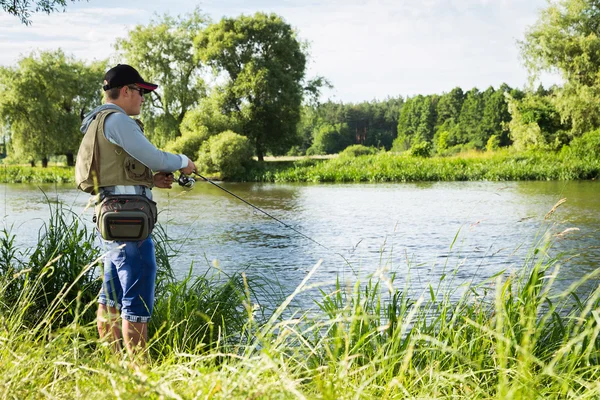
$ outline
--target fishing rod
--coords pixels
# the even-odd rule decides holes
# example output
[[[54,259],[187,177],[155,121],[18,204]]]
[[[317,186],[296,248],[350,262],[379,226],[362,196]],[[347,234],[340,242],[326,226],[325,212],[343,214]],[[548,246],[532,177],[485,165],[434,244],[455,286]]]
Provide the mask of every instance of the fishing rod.
[[[327,250],[331,251],[332,250],[317,241],[304,234],[298,230],[286,223],[277,218],[234,193],[207,178],[195,171],[193,173],[205,181],[213,185],[246,204],[258,211],[278,222],[284,226],[292,230],[303,237],[322,247]],[[193,187],[195,181],[192,177],[185,175],[181,173],[177,181],[179,185],[189,188]]]

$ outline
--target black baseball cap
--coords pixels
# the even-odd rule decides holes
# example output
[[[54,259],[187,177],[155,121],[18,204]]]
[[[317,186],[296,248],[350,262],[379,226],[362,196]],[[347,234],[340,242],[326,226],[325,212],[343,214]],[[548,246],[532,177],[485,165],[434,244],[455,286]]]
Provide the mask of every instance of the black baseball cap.
[[[103,88],[105,92],[110,89],[124,86],[134,84],[143,89],[144,93],[148,93],[158,88],[158,85],[143,81],[144,80],[136,69],[129,65],[123,64],[118,64],[118,65],[108,70],[104,77],[104,84]]]

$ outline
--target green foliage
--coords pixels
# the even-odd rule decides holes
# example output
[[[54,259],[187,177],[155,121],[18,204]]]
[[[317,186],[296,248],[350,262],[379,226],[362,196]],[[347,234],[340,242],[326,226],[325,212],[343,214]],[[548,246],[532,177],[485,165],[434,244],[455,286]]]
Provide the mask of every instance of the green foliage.
[[[441,154],[442,153],[448,149],[448,143],[450,135],[449,131],[444,130],[440,130],[437,134],[435,139],[434,140],[436,152]]]
[[[241,130],[241,124],[236,114],[225,114],[222,112],[226,98],[224,93],[216,87],[208,96],[202,99],[197,107],[187,113],[181,125],[181,130],[182,134],[199,131],[207,128],[208,136],[213,136],[225,131],[230,130],[237,132]]]
[[[31,23],[30,17],[32,12],[43,12],[49,14],[64,9],[67,4],[67,0],[0,0],[0,7],[2,7],[3,11],[15,16],[19,18],[23,24],[28,25]],[[74,2],[77,0],[72,0],[70,1]]]
[[[167,357],[174,352],[180,352],[201,354],[207,352],[212,348],[218,346],[217,342],[225,337],[231,341],[235,338],[239,339],[243,331],[247,316],[243,304],[246,299],[243,280],[239,273],[225,279],[206,275],[192,276],[192,268],[189,273],[184,279],[169,279],[165,282],[161,282],[160,290],[157,294],[153,315],[148,327],[149,336],[159,338],[151,347],[154,356]]]
[[[476,88],[474,88],[467,92],[462,106],[460,115],[457,122],[459,124],[453,132],[453,136],[450,140],[452,144],[465,144],[471,141],[478,148],[483,148],[485,142],[482,142],[480,135],[480,127],[484,111],[485,101],[483,94]]]
[[[253,16],[242,16],[235,18],[224,18],[218,23],[212,25],[198,35],[195,41],[195,47],[198,57],[213,67],[216,73],[222,73],[226,80],[220,87],[225,97],[222,112],[240,121],[242,134],[250,139],[255,148],[256,154],[261,161],[267,151],[277,154],[283,154],[293,145],[298,144],[299,140],[296,129],[300,116],[300,107],[303,96],[303,86],[306,64],[306,56],[302,47],[290,25],[274,14],[257,13]]]
[[[598,21],[600,17],[600,10],[595,0],[562,0],[549,3],[546,9],[542,10],[539,19],[528,31],[525,39],[521,44],[522,54],[533,77],[537,77],[542,70],[560,71],[566,83],[563,89],[558,91],[556,105],[563,119],[569,119],[572,125],[572,135],[577,136],[600,126],[600,51],[600,37],[598,29]]]
[[[500,139],[499,137],[495,135],[491,135],[488,140],[486,145],[486,149],[488,152],[492,152],[498,150],[500,147]]]
[[[586,133],[580,137],[574,139],[570,144],[570,149],[575,157],[586,159],[595,159],[600,153],[600,130],[597,130]]]
[[[410,145],[411,141],[410,140],[407,136],[403,134],[399,134],[397,138],[393,141],[393,143],[391,151],[393,152],[400,153],[409,150],[411,146]]]
[[[324,123],[316,130],[312,146],[307,151],[307,155],[335,154],[341,151],[352,143],[351,134],[346,123],[337,124],[333,125]]]
[[[528,93],[521,100],[517,100],[508,95],[509,109],[512,118],[509,124],[510,135],[514,148],[519,151],[534,148],[544,148],[549,145],[554,148],[559,147],[568,142],[569,138],[564,135],[563,130],[567,127],[561,123],[561,119],[559,114],[554,106],[550,97],[542,97],[532,93]]]
[[[412,156],[417,157],[421,157],[426,158],[431,156],[432,148],[432,147],[431,143],[427,142],[418,142],[420,143],[415,143],[411,146],[410,153]]]
[[[596,153],[585,158],[577,156],[568,151],[555,153],[546,151],[519,153],[502,150],[491,153],[470,151],[467,156],[447,157],[455,152],[468,151],[468,147],[460,146],[451,148],[441,157],[410,157],[405,154],[397,154],[389,152],[355,158],[339,157],[318,162],[305,163],[295,162],[290,165],[273,166],[263,170],[256,170],[251,179],[255,181],[278,182],[389,182],[448,181],[509,181],[532,180],[563,180],[596,179],[600,176],[600,159]]]
[[[172,153],[183,154],[192,159],[196,157],[203,143],[209,138],[208,129],[202,126],[198,126],[196,131],[185,131],[182,136],[177,138],[166,146],[164,150]]]
[[[160,147],[181,135],[180,126],[188,112],[195,107],[205,95],[206,89],[204,81],[201,76],[202,65],[193,55],[193,39],[207,26],[208,18],[197,8],[185,16],[174,18],[166,14],[145,26],[137,25],[130,31],[126,39],[118,39],[115,46],[121,57],[138,70],[145,80],[158,84],[160,88],[146,96],[146,102],[142,110],[142,118],[145,124],[147,137]]]
[[[402,136],[408,139],[412,145],[412,143],[424,141],[432,141],[434,134],[434,129],[436,118],[436,106],[439,99],[438,95],[430,96],[425,96],[419,95],[413,98],[407,99],[401,110],[398,125],[398,137]]]
[[[252,160],[252,147],[248,138],[230,131],[226,131],[210,138],[204,142],[197,156],[199,166],[207,172],[212,173],[219,172],[221,179],[224,179],[243,174],[250,165]]]
[[[356,157],[366,155],[372,155],[377,153],[379,151],[373,147],[369,147],[361,145],[352,145],[347,147],[341,152],[339,154],[340,157]]]
[[[29,160],[37,160],[42,159],[45,164],[51,155],[67,154],[71,162],[78,148],[81,138],[79,130],[81,116],[90,109],[101,103],[97,85],[102,79],[105,63],[96,63],[88,66],[65,55],[61,50],[53,52],[43,52],[22,58],[16,68],[0,68],[0,113],[2,120],[8,122],[11,135],[11,148],[15,152],[14,157]]]
[[[28,167],[8,165],[0,166],[0,183],[25,183],[29,184],[42,183],[74,183],[74,169],[66,167],[49,167],[45,168],[37,167]]]
[[[5,289],[1,301],[21,306],[25,292],[31,302],[25,309],[20,310],[20,319],[24,325],[31,328],[39,324],[43,326],[45,319],[51,316],[55,327],[64,326],[81,316],[91,322],[95,315],[95,311],[88,309],[81,310],[85,315],[76,315],[75,305],[94,303],[101,284],[96,277],[97,273],[99,250],[93,246],[95,234],[87,229],[76,216],[64,210],[60,204],[52,205],[51,200],[47,197],[50,213],[50,218],[39,231],[37,246],[24,252],[16,248],[13,235],[4,228],[0,245],[5,246],[0,253],[0,271],[15,277]],[[33,282],[37,283],[33,286],[28,286]]]

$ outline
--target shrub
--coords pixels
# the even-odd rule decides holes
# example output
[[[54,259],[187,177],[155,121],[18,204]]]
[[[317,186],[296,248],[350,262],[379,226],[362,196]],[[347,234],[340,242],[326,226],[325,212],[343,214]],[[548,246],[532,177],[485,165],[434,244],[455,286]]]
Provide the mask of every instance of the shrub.
[[[431,156],[432,147],[431,143],[423,141],[423,142],[416,143],[411,147],[410,152],[412,156],[419,157],[424,157],[426,158]]]
[[[253,150],[252,146],[248,138],[231,131],[226,131],[208,139],[201,147],[197,157],[199,165],[207,172],[219,172],[222,180],[245,173],[252,160]]]
[[[393,141],[392,148],[392,152],[402,152],[406,151],[410,149],[410,140],[407,136],[403,134],[399,134],[397,138]]]
[[[208,130],[205,126],[200,126],[194,131],[185,131],[182,135],[171,142],[165,147],[165,151],[173,153],[184,154],[191,158],[193,158],[198,152],[203,142],[207,140],[209,136]]]
[[[498,136],[496,135],[491,135],[487,142],[486,146],[486,150],[489,152],[495,151],[499,149],[500,145],[500,140]]]
[[[319,127],[315,134],[314,140],[312,146],[307,151],[307,155],[335,154],[345,148],[353,142],[347,124],[343,123],[333,125],[329,124],[325,124]]]
[[[586,133],[580,137],[573,139],[569,146],[574,154],[579,157],[596,157],[600,152],[600,128],[599,130],[591,131]]]
[[[440,131],[435,140],[436,146],[436,150],[438,153],[442,153],[447,150],[449,146],[448,144],[450,136],[450,133],[447,131]]]
[[[289,156],[303,156],[304,154],[304,153],[303,149],[298,146],[292,146],[286,155]]]
[[[372,155],[377,153],[377,149],[373,147],[369,147],[362,145],[358,144],[347,147],[338,155],[346,157],[355,157],[365,155]]]

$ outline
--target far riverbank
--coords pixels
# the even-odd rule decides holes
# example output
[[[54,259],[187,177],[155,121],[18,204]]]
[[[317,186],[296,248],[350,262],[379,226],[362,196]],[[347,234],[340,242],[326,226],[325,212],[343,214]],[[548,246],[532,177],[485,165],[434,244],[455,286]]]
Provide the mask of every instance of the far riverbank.
[[[245,173],[227,179],[228,181],[249,182],[298,182],[319,183],[368,182],[372,183],[393,182],[476,181],[541,181],[558,180],[563,181],[586,180],[596,180],[600,174],[600,159],[594,154],[584,157],[568,152],[561,153],[539,152],[521,153],[499,152],[487,153],[473,153],[451,157],[439,157],[425,158],[387,152],[354,157],[344,156],[329,158],[271,158],[262,163],[256,162]],[[47,168],[11,165],[5,165],[0,168],[0,183],[74,183],[74,168],[57,166]],[[208,177],[214,179],[218,178],[209,174]]]

